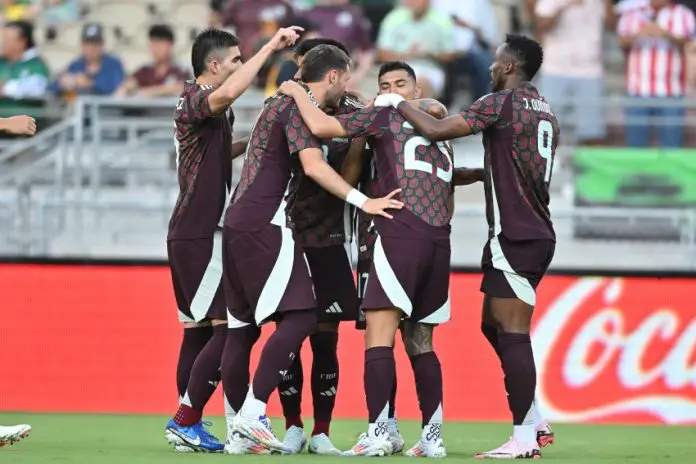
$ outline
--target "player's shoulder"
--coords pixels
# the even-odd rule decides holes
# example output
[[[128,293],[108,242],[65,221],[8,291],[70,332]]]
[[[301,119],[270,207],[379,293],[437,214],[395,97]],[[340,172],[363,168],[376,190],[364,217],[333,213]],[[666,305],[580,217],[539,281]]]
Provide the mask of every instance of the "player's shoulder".
[[[478,98],[474,103],[474,105],[492,105],[501,104],[514,95],[514,89],[504,89],[499,91],[489,93]]]

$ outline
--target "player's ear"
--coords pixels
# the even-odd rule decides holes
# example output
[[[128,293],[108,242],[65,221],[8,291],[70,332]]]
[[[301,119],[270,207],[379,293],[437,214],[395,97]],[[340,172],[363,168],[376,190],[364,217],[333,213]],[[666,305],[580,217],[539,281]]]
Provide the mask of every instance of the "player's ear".
[[[415,99],[419,99],[422,98],[422,89],[420,85],[416,84],[415,89],[414,96],[415,94]]]

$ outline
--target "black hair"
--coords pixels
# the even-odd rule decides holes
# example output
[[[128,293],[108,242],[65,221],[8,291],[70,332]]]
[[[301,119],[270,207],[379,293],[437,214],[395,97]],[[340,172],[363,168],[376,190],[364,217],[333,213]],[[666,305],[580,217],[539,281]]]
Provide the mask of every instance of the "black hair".
[[[317,82],[321,80],[332,70],[346,71],[350,63],[350,58],[338,47],[331,45],[322,44],[315,47],[308,52],[304,57],[300,70],[301,76],[301,80],[308,83]]]
[[[413,69],[409,64],[403,61],[389,61],[382,64],[379,69],[378,78],[379,80],[385,74],[393,71],[402,70],[406,72],[410,78],[415,81],[417,80],[415,71]]]
[[[36,45],[34,39],[34,26],[29,22],[21,20],[18,20],[5,23],[4,27],[9,28],[14,28],[18,30],[21,38],[25,40],[25,45],[27,50],[35,47]]]
[[[515,34],[507,34],[505,42],[507,51],[516,57],[518,67],[522,70],[528,80],[532,80],[539,70],[543,62],[544,55],[542,47],[539,42],[527,36]]]
[[[148,34],[149,40],[165,40],[174,43],[175,39],[174,33],[172,29],[169,25],[163,24],[155,24],[150,27]]]
[[[313,38],[304,40],[297,44],[294,50],[294,56],[304,56],[311,50],[315,48],[320,45],[330,45],[335,47],[341,50],[345,55],[350,56],[348,49],[340,42],[336,40],[328,38]]]
[[[313,32],[317,32],[319,29],[315,23],[310,20],[306,18],[300,17],[290,17],[283,21],[280,25],[280,27],[287,28],[292,26],[296,26],[300,27],[305,30],[298,33],[300,42],[306,34]]]
[[[208,63],[213,59],[213,55],[218,54],[222,51],[226,52],[228,48],[240,45],[240,39],[233,34],[219,29],[212,28],[203,31],[196,36],[192,47],[191,58],[194,76],[198,77],[206,71]]]

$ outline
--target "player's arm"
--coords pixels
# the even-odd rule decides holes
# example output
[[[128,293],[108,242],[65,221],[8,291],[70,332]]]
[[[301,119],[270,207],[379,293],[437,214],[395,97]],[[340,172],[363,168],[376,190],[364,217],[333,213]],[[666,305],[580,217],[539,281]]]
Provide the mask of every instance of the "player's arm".
[[[278,92],[291,97],[295,100],[300,113],[310,131],[316,136],[320,138],[325,138],[346,137],[347,133],[337,119],[326,114],[311,100],[307,92],[301,85],[294,81],[286,81],[279,87]]]
[[[360,138],[352,141],[351,145],[341,168],[341,175],[346,182],[352,186],[356,186],[360,178],[364,164],[368,162],[367,158],[369,155],[370,151],[366,149],[366,138]]]
[[[480,168],[473,169],[467,168],[455,168],[454,171],[453,182],[455,186],[463,186],[472,184],[478,182],[483,182],[485,174],[484,173],[484,169]]]
[[[234,159],[240,156],[245,154],[249,141],[249,137],[245,137],[234,141],[233,140],[231,154],[231,159]]]
[[[450,140],[456,138],[469,136],[473,133],[471,128],[461,116],[457,115],[450,116],[442,119],[438,119],[412,105],[405,101],[401,101],[396,107],[400,114],[412,124],[414,128],[429,140],[434,141],[441,141]]]
[[[5,118],[0,118],[0,132],[5,132],[11,134],[33,136],[36,132],[36,123],[33,117],[22,115],[20,116],[16,116]]]
[[[215,115],[219,114],[226,110],[231,104],[249,88],[258,73],[264,64],[271,56],[275,51],[285,48],[294,44],[298,37],[298,33],[304,29],[294,26],[279,29],[271,40],[261,48],[261,50],[257,53],[238,70],[231,75],[214,91],[208,96],[208,103],[211,113]]]

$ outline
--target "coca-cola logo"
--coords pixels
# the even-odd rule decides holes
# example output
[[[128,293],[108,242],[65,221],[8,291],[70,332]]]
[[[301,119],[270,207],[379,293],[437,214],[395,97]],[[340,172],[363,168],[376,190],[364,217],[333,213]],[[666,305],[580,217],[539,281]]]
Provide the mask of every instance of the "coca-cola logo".
[[[671,424],[696,423],[696,310],[692,298],[694,281],[686,280],[594,278],[583,278],[575,281],[542,313],[535,327],[532,337],[538,372],[537,400],[542,413],[549,421],[594,421],[627,420],[641,422],[660,421]]]

